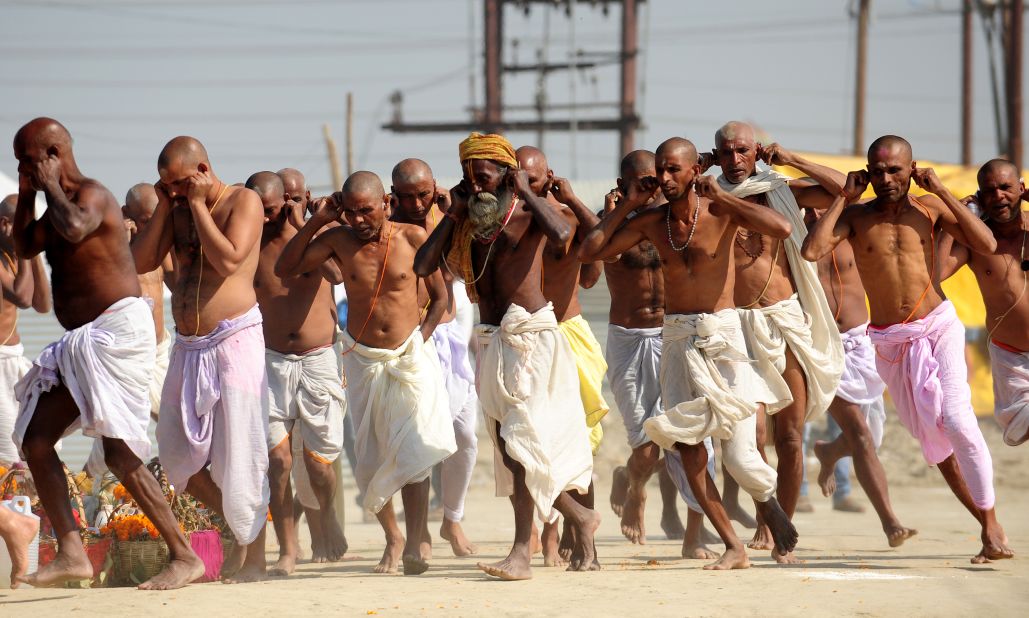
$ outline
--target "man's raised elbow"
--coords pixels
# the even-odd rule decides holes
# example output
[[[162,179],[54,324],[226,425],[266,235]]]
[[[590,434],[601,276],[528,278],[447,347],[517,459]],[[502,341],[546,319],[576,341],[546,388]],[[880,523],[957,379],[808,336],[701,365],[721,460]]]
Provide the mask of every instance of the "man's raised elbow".
[[[781,240],[788,238],[792,231],[792,227],[789,221],[782,217],[781,221],[778,221],[775,227],[775,232],[774,237]]]
[[[807,261],[814,262],[820,259],[821,255],[816,250],[816,249],[810,241],[810,235],[807,241],[806,239],[801,248],[801,257]]]
[[[414,271],[416,275],[421,278],[426,278],[432,275],[437,269],[436,265],[431,264],[429,260],[424,258],[422,259],[416,259],[413,266]]]

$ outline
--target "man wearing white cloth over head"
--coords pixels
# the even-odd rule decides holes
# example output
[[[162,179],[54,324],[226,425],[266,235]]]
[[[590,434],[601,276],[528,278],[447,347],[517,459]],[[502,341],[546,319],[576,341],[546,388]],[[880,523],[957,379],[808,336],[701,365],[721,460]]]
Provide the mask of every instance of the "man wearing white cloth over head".
[[[45,349],[16,388],[21,407],[13,436],[29,465],[39,496],[58,538],[57,558],[32,575],[14,573],[17,579],[38,587],[93,577],[93,567],[88,559],[71,509],[64,472],[54,447],[59,438],[80,426],[85,435],[103,440],[107,463],[160,532],[169,549],[170,562],[163,571],[139,586],[144,589],[170,589],[184,586],[204,574],[204,566],[189,546],[155,479],[142,464],[150,457],[148,384],[155,359],[155,334],[148,304],[142,299],[118,204],[111,193],[97,181],[84,177],[76,165],[68,130],[52,118],[37,118],[18,130],[13,144],[19,164],[19,197],[13,225],[16,250],[21,258],[30,259],[45,251],[51,267],[55,315],[68,332]],[[36,191],[44,191],[48,207],[42,218],[35,218]]]
[[[559,331],[552,306],[542,293],[542,252],[549,242],[552,247],[565,246],[572,232],[570,224],[558,211],[532,191],[525,170],[519,170],[513,146],[502,136],[473,133],[458,146],[464,174],[462,182],[451,191],[451,209],[416,257],[416,270],[421,276],[434,272],[442,265],[464,280],[470,298],[479,304],[481,324],[475,328],[479,344],[477,383],[480,402],[495,449],[494,463],[498,496],[512,496],[515,518],[515,540],[508,557],[498,563],[477,565],[489,575],[510,581],[532,578],[530,548],[534,510],[545,523],[555,522],[560,512],[572,524],[577,536],[568,570],[582,571],[598,569],[593,538],[601,519],[595,511],[580,505],[568,492],[573,489],[584,495],[591,481],[592,463],[584,410],[579,394],[577,369],[570,348]]]
[[[430,469],[456,451],[454,431],[436,348],[429,340],[448,303],[444,281],[439,273],[423,278],[430,298],[423,318],[417,301],[419,280],[412,269],[415,252],[427,237],[424,228],[385,219],[388,200],[379,177],[368,171],[358,171],[347,179],[338,198],[321,200],[314,215],[284,247],[275,269],[276,276],[289,277],[312,271],[331,258],[340,263],[350,304],[347,328],[343,333],[343,365],[350,413],[356,429],[357,468],[354,474],[366,508],[376,513],[385,534],[387,546],[375,572],[395,572],[402,558],[405,576],[425,573],[432,552],[426,525]],[[401,534],[392,505],[392,496],[399,490],[404,504],[407,539]],[[335,227],[315,237],[320,229],[343,216],[346,225]]]
[[[796,531],[774,497],[777,473],[762,460],[755,441],[756,415],[779,410],[789,402],[789,392],[772,393],[747,356],[739,318],[733,304],[734,268],[732,245],[735,232],[741,225],[779,239],[790,235],[790,223],[778,213],[735,198],[720,189],[712,177],[702,176],[695,145],[683,138],[671,138],[660,145],[656,153],[657,182],[633,183],[612,212],[589,234],[580,251],[580,260],[610,259],[647,239],[655,246],[664,265],[665,312],[660,372],[661,396],[665,412],[643,422],[646,435],[665,450],[678,450],[692,493],[726,545],[726,552],[715,562],[703,567],[709,570],[743,569],[750,565],[745,549],[736,535],[707,468],[709,455],[703,443],[708,437],[721,439],[724,467],[754,499],[759,513],[771,528],[779,556],[792,552],[797,540]],[[650,200],[659,185],[669,203],[644,210],[629,220],[628,215]]]
[[[803,425],[825,412],[834,398],[843,368],[843,351],[838,330],[830,312],[814,266],[799,255],[806,231],[800,208],[828,208],[843,185],[844,177],[840,172],[806,161],[776,144],[764,147],[756,143],[753,128],[744,122],[729,122],[716,132],[713,160],[723,171],[717,182],[732,197],[774,209],[791,223],[791,234],[786,239],[767,239],[760,233],[739,229],[734,240],[736,267],[735,297],[750,355],[764,366],[775,391],[787,387],[793,402],[775,414],[772,430],[778,461],[779,497],[786,513],[792,518],[798,499],[803,476]],[[794,166],[810,177],[796,181],[774,171],[758,171],[755,164],[760,157],[770,164]],[[750,547],[756,549],[774,549],[766,526],[759,526]],[[763,416],[759,416],[758,445],[764,452]],[[772,551],[777,562],[794,562],[792,555],[782,556]]]
[[[161,463],[173,486],[190,493],[223,516],[237,541],[237,550],[221,569],[228,583],[254,582],[265,578],[264,532],[269,501],[267,431],[268,401],[261,313],[256,303],[254,276],[258,261],[263,212],[260,198],[251,190],[230,185],[216,177],[203,144],[191,137],[179,136],[166,143],[157,160],[160,180],[155,186],[159,200],[151,220],[131,243],[138,273],[146,273],[157,268],[173,249],[179,271],[173,286],[171,303],[176,332],[163,391],[157,429]]]

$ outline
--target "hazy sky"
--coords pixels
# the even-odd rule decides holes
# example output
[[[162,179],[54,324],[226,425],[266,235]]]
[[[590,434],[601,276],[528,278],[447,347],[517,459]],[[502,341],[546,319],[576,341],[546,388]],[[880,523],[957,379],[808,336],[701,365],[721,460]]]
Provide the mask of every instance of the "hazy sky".
[[[61,0],[0,0],[0,81],[4,94],[0,114],[0,133],[8,143],[19,126],[37,115],[50,115],[66,123],[76,141],[76,153],[83,171],[107,184],[120,198],[134,182],[156,179],[156,155],[167,140],[180,133],[196,136],[207,145],[216,173],[229,182],[241,181],[254,171],[292,166],[305,171],[311,184],[325,188],[331,180],[320,125],[328,122],[342,148],[345,93],[354,92],[356,165],[385,175],[404,156],[424,157],[442,178],[459,175],[455,150],[461,134],[396,135],[377,128],[390,117],[389,94],[403,90],[405,121],[466,120],[468,105],[482,103],[482,0]],[[766,1],[651,0],[641,7],[641,112],[646,125],[636,145],[652,149],[664,138],[680,134],[709,149],[715,129],[730,118],[752,120],[789,148],[835,153],[850,150],[855,29],[849,0]],[[955,161],[959,156],[960,0],[874,0],[870,40],[866,143],[882,133],[901,133],[914,143],[916,158]],[[567,60],[573,23],[563,11],[536,5],[527,17],[513,5],[505,8],[506,61],[532,62],[546,39],[550,61]],[[578,133],[574,146],[568,133],[549,134],[544,145],[556,174],[610,179],[617,164],[615,133]],[[976,19],[975,158],[982,161],[996,154],[985,45]],[[618,50],[618,5],[605,17],[599,8],[575,8],[575,47],[592,53]],[[576,101],[615,102],[618,70],[612,67],[582,72],[575,85]],[[507,104],[530,104],[535,100],[535,74],[508,75],[503,85]],[[569,102],[572,90],[568,74],[552,74],[546,82],[552,103]],[[0,156],[3,171],[14,176],[16,165],[9,144]],[[511,134],[515,146],[535,140],[535,134]],[[582,117],[611,115],[613,110],[583,110]],[[474,102],[470,93],[470,75],[474,75]]]

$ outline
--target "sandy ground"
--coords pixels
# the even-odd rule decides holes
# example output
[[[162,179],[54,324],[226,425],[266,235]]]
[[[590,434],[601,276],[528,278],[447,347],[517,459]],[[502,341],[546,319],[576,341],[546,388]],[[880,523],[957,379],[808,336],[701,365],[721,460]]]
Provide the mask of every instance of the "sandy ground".
[[[619,534],[618,521],[607,504],[610,464],[618,460],[621,427],[609,422],[607,456],[598,461],[600,511],[604,517],[597,543],[604,570],[592,573],[571,573],[544,567],[538,556],[533,581],[513,583],[492,581],[475,568],[475,560],[496,561],[505,555],[514,531],[509,502],[493,497],[488,464],[483,456],[467,506],[466,531],[481,546],[478,558],[454,559],[447,544],[436,541],[431,571],[417,578],[370,574],[383,549],[381,532],[375,523],[363,523],[354,508],[346,531],[352,547],[348,561],[326,565],[302,564],[294,577],[246,585],[203,584],[168,593],[142,592],[131,589],[77,590],[23,590],[0,593],[3,616],[89,612],[96,615],[167,615],[199,612],[248,616],[330,614],[359,615],[613,615],[738,615],[758,612],[782,615],[866,614],[920,616],[1023,615],[1029,599],[1029,501],[1021,476],[1029,459],[1029,448],[1013,449],[991,443],[999,466],[1017,465],[1016,469],[998,470],[998,512],[1019,558],[981,566],[968,563],[980,546],[973,520],[950,495],[935,471],[926,469],[907,453],[907,437],[891,424],[888,446],[903,452],[883,454],[889,463],[895,509],[905,524],[920,529],[920,535],[898,550],[888,549],[874,513],[845,514],[832,511],[829,500],[815,496],[816,512],[795,518],[801,537],[798,554],[808,562],[794,567],[775,566],[765,552],[751,552],[753,569],[726,573],[704,572],[700,562],[679,559],[680,542],[665,540],[659,529],[657,504],[647,512],[648,545],[632,546]],[[925,474],[897,474],[908,466]],[[988,436],[992,437],[988,419],[983,424]],[[277,552],[270,541],[269,560]],[[657,501],[656,485],[649,493]]]

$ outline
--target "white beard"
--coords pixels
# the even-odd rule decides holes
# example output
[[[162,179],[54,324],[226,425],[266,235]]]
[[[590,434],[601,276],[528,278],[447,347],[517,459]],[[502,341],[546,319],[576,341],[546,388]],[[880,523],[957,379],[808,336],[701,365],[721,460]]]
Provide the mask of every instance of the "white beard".
[[[473,227],[473,237],[480,240],[489,240],[503,227],[504,221],[512,202],[513,196],[512,192],[506,188],[501,188],[497,193],[481,192],[472,196],[469,202],[468,215]]]

